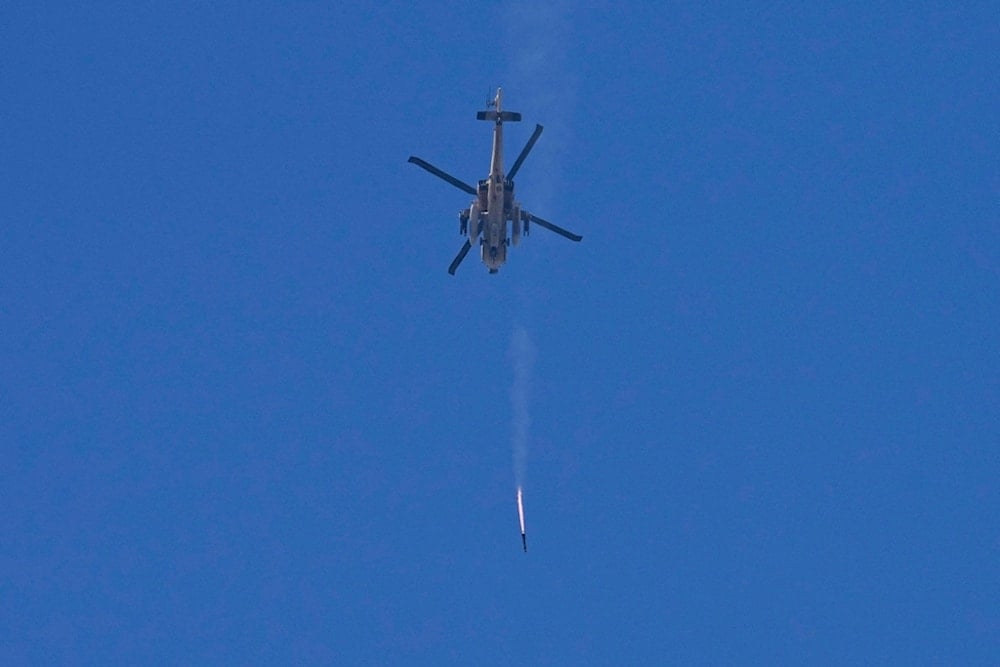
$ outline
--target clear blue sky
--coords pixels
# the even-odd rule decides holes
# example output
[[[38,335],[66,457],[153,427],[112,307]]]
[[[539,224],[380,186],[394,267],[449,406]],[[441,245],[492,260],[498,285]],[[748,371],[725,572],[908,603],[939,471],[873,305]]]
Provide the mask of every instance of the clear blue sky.
[[[857,2],[771,6],[740,3],[390,3],[354,10],[351,3],[27,3],[0,10],[0,658],[3,664],[756,664],[875,663],[996,664],[1000,659],[1000,100],[1000,19],[995,2]],[[497,84],[525,122],[507,127],[512,158],[538,122],[547,128],[518,177],[518,196],[531,211],[585,236],[579,245],[537,228],[494,277],[471,254],[453,278],[445,270],[461,244],[457,214],[469,197],[406,162],[414,153],[471,182],[486,175],[491,128],[474,117]],[[525,491],[529,552],[522,554],[515,512],[511,340],[521,327],[533,346]]]

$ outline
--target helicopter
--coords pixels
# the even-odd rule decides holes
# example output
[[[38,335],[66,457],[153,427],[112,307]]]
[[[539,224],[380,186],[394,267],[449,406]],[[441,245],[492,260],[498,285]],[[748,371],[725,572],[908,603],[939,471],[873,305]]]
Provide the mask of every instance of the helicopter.
[[[449,267],[448,272],[453,275],[474,244],[479,244],[482,260],[491,274],[496,274],[507,258],[508,246],[518,246],[522,234],[528,236],[531,222],[576,242],[582,241],[582,237],[528,212],[514,198],[514,177],[543,131],[543,126],[538,124],[508,173],[503,172],[503,122],[520,122],[521,113],[502,110],[502,88],[498,88],[495,97],[487,103],[487,110],[477,112],[477,119],[494,122],[492,153],[489,176],[473,187],[416,156],[412,156],[407,160],[474,197],[469,207],[459,211],[459,233],[468,237]]]

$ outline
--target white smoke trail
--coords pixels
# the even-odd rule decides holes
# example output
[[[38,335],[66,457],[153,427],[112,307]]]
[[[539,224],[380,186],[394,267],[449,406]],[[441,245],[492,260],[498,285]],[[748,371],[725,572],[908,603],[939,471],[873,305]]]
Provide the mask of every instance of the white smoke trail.
[[[509,65],[504,84],[511,106],[524,114],[525,127],[519,129],[526,135],[535,122],[545,125],[545,133],[529,158],[522,174],[525,185],[519,195],[533,214],[557,216],[561,212],[557,205],[562,187],[564,164],[572,158],[574,139],[572,128],[577,106],[579,76],[571,58],[574,41],[574,16],[580,10],[577,4],[564,0],[516,0],[504,9],[505,40],[504,45]]]
[[[512,336],[509,351],[509,355],[513,365],[513,382],[510,394],[512,409],[512,443],[515,481],[519,489],[524,484],[531,422],[529,408],[532,372],[535,356],[535,349],[527,332],[523,327],[517,327]]]

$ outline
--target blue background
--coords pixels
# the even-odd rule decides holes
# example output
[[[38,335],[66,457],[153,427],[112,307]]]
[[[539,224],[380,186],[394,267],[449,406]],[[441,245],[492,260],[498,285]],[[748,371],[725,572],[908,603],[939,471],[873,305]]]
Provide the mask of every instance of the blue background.
[[[0,660],[4,663],[336,664],[995,663],[1000,659],[1000,226],[1000,19],[994,2],[783,3],[388,3],[354,10],[349,3],[25,3],[0,10]],[[460,246],[457,214],[469,197],[405,162],[414,153],[469,182],[487,175],[490,128],[473,117],[498,84],[525,122],[508,125],[508,164],[538,122],[547,128],[518,177],[518,196],[532,212],[585,236],[579,245],[537,228],[493,277],[472,253],[453,278],[445,270]],[[525,500],[530,551],[521,553],[514,496],[511,340],[522,327],[534,348]]]

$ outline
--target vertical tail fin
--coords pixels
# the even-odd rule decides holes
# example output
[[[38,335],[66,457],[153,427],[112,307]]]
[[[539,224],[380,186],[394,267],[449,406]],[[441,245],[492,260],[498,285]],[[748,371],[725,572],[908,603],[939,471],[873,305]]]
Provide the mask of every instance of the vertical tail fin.
[[[502,88],[498,88],[496,94],[495,98],[487,103],[487,107],[494,110],[481,111],[477,113],[477,119],[500,123],[508,121],[516,122],[521,120],[521,113],[515,112],[503,111],[501,106],[502,100]]]

